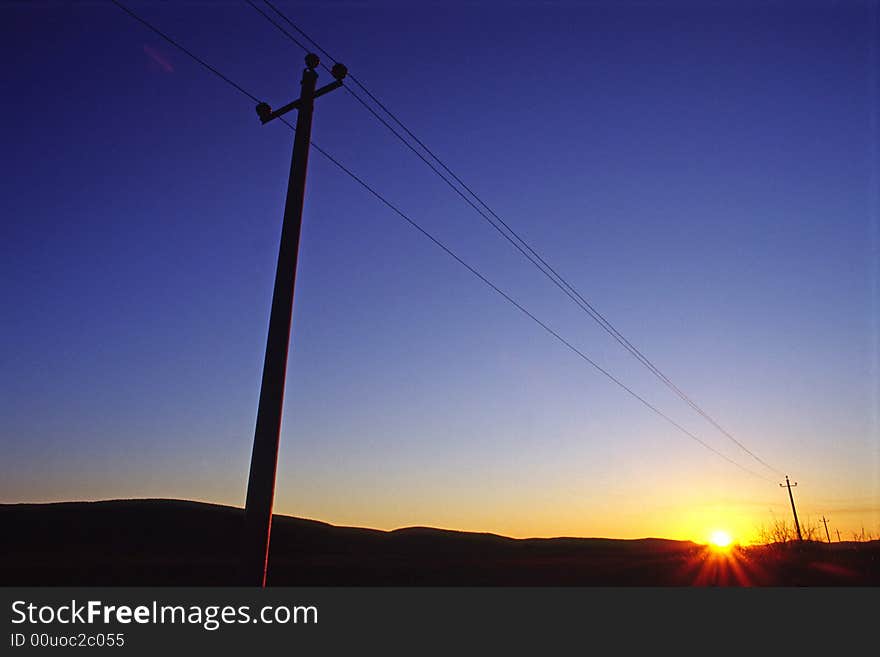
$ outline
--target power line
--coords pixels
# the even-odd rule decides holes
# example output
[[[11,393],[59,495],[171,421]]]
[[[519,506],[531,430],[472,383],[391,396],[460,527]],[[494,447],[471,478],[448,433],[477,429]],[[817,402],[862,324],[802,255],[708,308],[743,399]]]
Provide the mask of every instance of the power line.
[[[767,481],[772,481],[743,466],[703,441],[649,402],[595,362],[488,279],[481,273],[461,258],[442,242],[435,237],[328,153],[313,143],[313,147],[365,189],[454,259],[476,277],[527,316],[547,332],[613,382],[655,413],[706,448],[748,473]]]
[[[232,86],[258,104],[260,100],[227,77],[215,68],[188,50],[169,36],[152,25],[116,0],[110,0],[113,4],[150,29],[193,59],[205,68]]]
[[[302,49],[308,53],[310,49],[297,39],[280,25],[259,7],[256,3],[251,0],[245,0],[245,2],[264,17],[268,21],[274,25],[280,30],[285,33],[290,40],[291,40]],[[321,67],[328,71],[330,70],[325,62],[321,61],[320,63]],[[330,59],[333,61],[338,61],[331,57],[319,47],[317,48]],[[270,5],[274,11],[278,11],[275,7]]]
[[[748,455],[765,467],[779,474],[783,473],[762,459],[727,430],[671,380],[615,327],[559,273],[452,170],[385,105],[360,82],[350,71],[348,77],[374,102],[445,171],[487,211],[498,222],[500,226],[472,201],[365,101],[346,85],[346,90],[397,138],[429,167],[525,257],[597,323],[604,330],[681,399]],[[323,54],[332,60],[336,60],[269,0],[263,0],[276,14]],[[263,11],[251,0],[245,1],[297,45],[307,51],[307,47]]]
[[[473,275],[511,304],[582,359],[591,365],[598,371],[649,409],[686,435],[704,447],[747,473],[766,481],[770,480],[744,466],[713,447],[685,428],[603,368],[487,278],[419,224],[325,150],[312,141],[311,147],[336,166],[410,225],[469,271]],[[131,16],[176,47],[250,99],[259,102],[255,96],[208,64],[116,0],[111,1]],[[293,130],[293,126],[282,119],[285,124]]]
[[[527,253],[466,197],[372,108],[361,98],[347,87],[349,93],[452,188],[558,287],[597,322],[600,326],[653,373],[678,396],[728,438],[757,461],[769,469],[781,474],[778,470],[759,457],[725,429],[676,385],[621,333],[564,278],[487,204],[392,112],[350,72],[349,77],[424,150],[505,228],[530,253]],[[299,28],[269,0],[263,1],[306,39],[324,54],[333,59],[331,55]],[[306,47],[255,6],[251,0],[246,0],[301,48]]]

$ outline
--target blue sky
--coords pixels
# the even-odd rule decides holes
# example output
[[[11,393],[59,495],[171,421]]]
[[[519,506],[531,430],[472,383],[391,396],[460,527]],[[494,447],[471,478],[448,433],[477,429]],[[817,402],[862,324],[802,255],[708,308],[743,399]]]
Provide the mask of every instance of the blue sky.
[[[880,531],[880,452],[878,446],[878,3],[281,3],[277,5],[359,78],[652,361],[751,450],[795,480],[804,517],[827,515],[841,532]],[[2,283],[4,312],[0,388],[2,502],[177,496],[243,505],[292,137],[282,124],[259,125],[251,102],[109,3],[14,3],[3,8],[3,164]],[[722,524],[744,538],[788,511],[780,474],[765,470],[674,396],[534,269],[342,89],[318,100],[312,138],[580,349],[709,444],[768,479],[749,476],[677,431],[573,355],[314,152],[310,161],[275,511],[335,522],[388,528],[420,524],[528,535],[665,536],[690,539]],[[245,3],[129,3],[130,7],[257,96],[278,107],[297,95],[303,53]]]

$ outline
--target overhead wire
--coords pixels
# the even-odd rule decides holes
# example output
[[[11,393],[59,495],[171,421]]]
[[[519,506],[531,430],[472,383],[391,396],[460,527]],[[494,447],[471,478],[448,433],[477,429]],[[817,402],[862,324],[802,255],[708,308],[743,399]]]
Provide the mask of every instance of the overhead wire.
[[[606,370],[490,280],[478,270],[459,256],[448,246],[428,231],[323,148],[311,140],[310,146],[425,237],[442,250],[487,286],[520,311],[562,344],[654,413],[705,448],[745,472],[768,482],[772,480],[746,467],[715,448],[684,427]],[[257,97],[236,83],[147,21],[116,0],[110,1],[142,24],[190,57],[209,71],[254,102],[261,102]],[[294,131],[293,125],[281,118],[282,122]]]
[[[737,438],[691,398],[636,347],[565,278],[478,195],[418,137],[349,70],[348,77],[447,173],[491,215],[489,216],[469,198],[430,161],[373,108],[347,85],[343,85],[347,92],[370,113],[491,225],[526,258],[585,312],[605,331],[685,403],[758,463],[777,474],[783,473],[760,457]],[[262,1],[320,52],[333,61],[338,61],[298,26],[269,0]],[[251,0],[245,1],[299,47],[308,52],[310,49],[259,7]]]

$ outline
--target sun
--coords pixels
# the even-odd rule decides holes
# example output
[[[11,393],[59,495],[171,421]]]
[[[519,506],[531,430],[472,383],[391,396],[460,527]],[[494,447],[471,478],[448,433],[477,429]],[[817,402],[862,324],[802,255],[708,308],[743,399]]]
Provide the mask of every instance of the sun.
[[[726,549],[733,543],[733,539],[729,532],[722,530],[714,530],[710,536],[710,542],[713,547],[721,549]]]

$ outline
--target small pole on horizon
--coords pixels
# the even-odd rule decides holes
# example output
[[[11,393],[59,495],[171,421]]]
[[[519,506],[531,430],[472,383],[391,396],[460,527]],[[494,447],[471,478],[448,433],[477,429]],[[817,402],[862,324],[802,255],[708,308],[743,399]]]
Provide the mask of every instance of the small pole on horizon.
[[[830,535],[828,530],[826,517],[825,519],[824,514],[822,517],[822,521],[825,527],[826,535],[828,543],[831,543]]]
[[[786,481],[785,484],[780,483],[779,487],[787,487],[793,513],[795,526],[798,540],[799,542],[803,542],[801,531],[791,490],[793,486],[797,487],[797,483],[790,483],[788,475],[785,476]]]
[[[837,536],[838,538],[838,542],[842,542],[841,539],[841,537],[839,529],[836,529]]]
[[[241,557],[241,581],[243,585],[265,587],[266,578],[285,382],[291,327],[296,274],[301,228],[314,99],[340,87],[347,73],[345,65],[336,62],[331,71],[335,81],[316,90],[317,73],[315,69],[320,63],[318,56],[310,52],[305,58],[306,68],[302,74],[300,98],[274,111],[265,103],[257,104],[256,111],[263,125],[293,109],[298,109],[294,142],[271,308],[264,364],[248,483]]]

